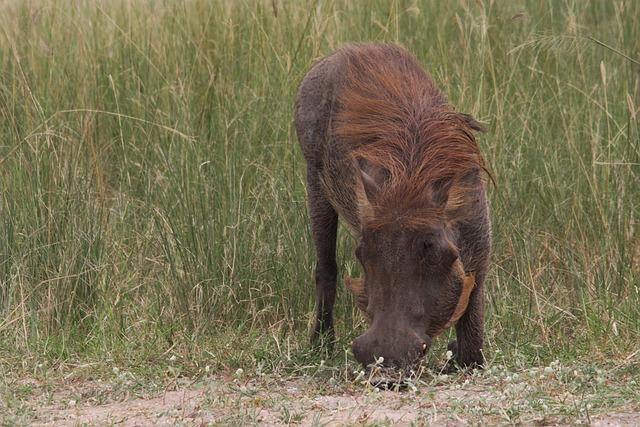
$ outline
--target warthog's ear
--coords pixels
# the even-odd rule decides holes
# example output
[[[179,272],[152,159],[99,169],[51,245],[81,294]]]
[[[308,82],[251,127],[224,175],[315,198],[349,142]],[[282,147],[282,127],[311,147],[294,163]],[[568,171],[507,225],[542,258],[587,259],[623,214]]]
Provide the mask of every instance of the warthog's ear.
[[[364,283],[364,278],[352,278],[346,275],[344,278],[345,285],[354,296],[356,305],[358,309],[362,311],[366,319],[370,324],[370,319],[368,318],[366,310],[368,303],[368,297]]]
[[[458,113],[458,117],[471,129],[475,131],[482,132],[486,132],[486,128],[480,123],[471,115],[466,113]]]
[[[358,192],[358,202],[360,206],[361,215],[371,213],[371,205],[374,204],[383,184],[385,183],[389,176],[389,172],[384,168],[373,163],[361,157],[357,157],[355,162],[360,173],[360,181],[362,186],[362,190]]]
[[[373,163],[359,156],[356,160],[360,171],[362,183],[367,197],[371,202],[375,200],[382,186],[388,178],[388,171],[384,168]]]
[[[449,198],[449,193],[454,182],[454,178],[443,178],[431,184],[429,190],[429,195],[431,200],[434,205],[438,207],[442,207],[446,205]]]
[[[455,218],[460,218],[465,217],[468,213],[465,209],[467,203],[474,195],[476,190],[481,183],[481,175],[480,168],[475,167],[468,170],[463,174],[450,179],[452,183],[447,190],[445,210],[450,217]],[[445,197],[440,196],[441,200]]]

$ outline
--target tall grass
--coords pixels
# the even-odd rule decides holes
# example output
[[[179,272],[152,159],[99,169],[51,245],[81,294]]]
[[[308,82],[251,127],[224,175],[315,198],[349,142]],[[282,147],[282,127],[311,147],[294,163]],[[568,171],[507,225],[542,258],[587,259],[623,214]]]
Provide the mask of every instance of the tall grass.
[[[307,218],[303,163],[292,128],[292,106],[297,85],[312,62],[351,40],[398,41],[416,54],[456,106],[486,122],[489,129],[480,142],[499,184],[490,189],[494,240],[493,268],[487,282],[487,352],[532,360],[563,355],[578,357],[597,355],[623,357],[638,346],[640,334],[640,126],[640,5],[635,2],[466,2],[378,0],[369,2],[219,1],[119,1],[63,3],[47,0],[3,2],[0,8],[0,346],[10,353],[22,354],[50,349],[78,352],[126,347],[159,350],[186,343],[199,343],[215,354],[224,336],[252,351],[286,342],[302,349],[313,302],[312,281],[313,251]],[[363,325],[342,289],[336,314],[340,335],[347,338]],[[343,273],[356,269],[349,235],[340,230],[339,264]]]

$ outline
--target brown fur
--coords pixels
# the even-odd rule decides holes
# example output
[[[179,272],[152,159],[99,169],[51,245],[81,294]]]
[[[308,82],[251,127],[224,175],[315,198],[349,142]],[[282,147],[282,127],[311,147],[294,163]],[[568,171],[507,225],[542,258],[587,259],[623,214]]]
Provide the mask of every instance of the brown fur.
[[[336,292],[337,266],[335,256],[338,215],[345,221],[359,242],[356,253],[365,273],[363,279],[346,279],[345,284],[356,294],[356,303],[370,321],[370,328],[352,343],[354,356],[365,365],[375,356],[382,356],[399,366],[413,363],[431,345],[431,338],[455,322],[457,341],[452,348],[459,365],[470,366],[483,364],[483,285],[489,263],[490,225],[482,175],[485,165],[473,133],[484,129],[471,116],[455,111],[414,57],[399,46],[385,44],[356,44],[347,46],[317,62],[302,80],[296,101],[295,125],[307,168],[307,187],[311,225],[316,251],[316,311],[312,338],[333,337],[333,308]]]
[[[467,172],[485,168],[483,159],[472,132],[472,126],[465,121],[469,116],[457,114],[446,102],[444,98],[412,56],[408,54],[400,55],[395,47],[378,49],[368,44],[345,50],[345,77],[337,102],[338,108],[332,122],[332,134],[349,146],[354,160],[362,159],[388,171],[388,178],[376,200],[376,204],[367,216],[368,226],[377,227],[392,221],[401,221],[408,226],[423,226],[438,220],[455,219],[456,210],[471,193],[462,180]],[[434,207],[425,202],[429,186],[447,180],[453,180],[446,206]]]

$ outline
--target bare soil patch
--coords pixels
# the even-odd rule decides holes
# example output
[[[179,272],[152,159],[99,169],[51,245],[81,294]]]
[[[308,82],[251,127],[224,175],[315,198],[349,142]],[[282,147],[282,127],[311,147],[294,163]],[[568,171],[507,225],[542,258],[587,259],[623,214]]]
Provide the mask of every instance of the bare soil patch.
[[[136,426],[157,425],[291,425],[431,425],[446,426],[487,424],[564,425],[588,424],[596,426],[640,426],[640,408],[627,399],[626,405],[597,410],[589,398],[572,395],[566,388],[556,388],[550,393],[531,381],[490,382],[480,379],[465,380],[420,386],[406,392],[378,391],[361,383],[325,384],[310,378],[283,379],[266,376],[255,378],[238,378],[231,376],[217,375],[194,382],[178,382],[164,390],[154,392],[122,393],[122,387],[90,381],[72,384],[55,391],[46,399],[35,399],[30,423],[42,426],[109,425]]]

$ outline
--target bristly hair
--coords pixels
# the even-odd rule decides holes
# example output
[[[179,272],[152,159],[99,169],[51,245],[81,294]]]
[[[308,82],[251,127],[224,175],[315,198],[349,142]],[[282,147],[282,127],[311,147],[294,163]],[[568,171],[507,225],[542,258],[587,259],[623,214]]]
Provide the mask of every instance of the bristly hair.
[[[386,171],[387,178],[375,199],[369,225],[381,224],[401,220],[411,225],[419,226],[423,223],[430,223],[437,219],[448,219],[471,193],[472,187],[463,178],[473,172],[486,171],[481,153],[472,132],[480,127],[467,115],[455,112],[439,89],[410,53],[396,45],[379,45],[357,44],[341,51],[345,58],[346,70],[337,99],[337,110],[332,123],[332,135],[350,144],[355,165],[360,158]],[[450,181],[446,206],[435,206],[428,201],[429,189]]]

